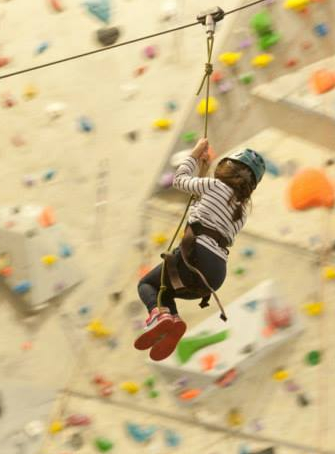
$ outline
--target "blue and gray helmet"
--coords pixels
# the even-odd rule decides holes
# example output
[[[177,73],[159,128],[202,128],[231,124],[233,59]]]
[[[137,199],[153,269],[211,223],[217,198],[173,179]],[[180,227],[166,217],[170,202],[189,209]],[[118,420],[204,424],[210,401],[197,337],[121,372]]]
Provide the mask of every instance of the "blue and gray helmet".
[[[265,162],[261,155],[255,151],[251,149],[244,149],[243,151],[239,151],[235,152],[230,155],[225,157],[220,161],[222,162],[228,159],[228,160],[237,161],[242,163],[246,165],[252,172],[255,178],[256,185],[260,182],[265,172],[266,167],[265,166]]]

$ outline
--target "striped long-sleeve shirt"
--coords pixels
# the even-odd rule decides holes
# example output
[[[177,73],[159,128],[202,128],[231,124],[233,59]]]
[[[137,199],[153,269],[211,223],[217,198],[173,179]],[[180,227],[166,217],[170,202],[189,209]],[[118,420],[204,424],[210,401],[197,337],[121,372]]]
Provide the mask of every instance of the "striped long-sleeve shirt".
[[[206,227],[217,230],[230,241],[229,247],[233,244],[235,235],[241,230],[246,221],[246,213],[244,209],[242,220],[237,221],[233,221],[233,215],[235,207],[234,202],[229,203],[234,190],[218,179],[206,177],[204,178],[195,177],[194,173],[199,170],[198,164],[196,159],[192,157],[188,157],[179,167],[176,172],[173,183],[173,187],[180,190],[201,197],[190,208],[188,220],[189,223],[199,222]],[[227,260],[227,252],[219,246],[215,240],[205,235],[199,235],[196,240],[197,243],[201,244],[225,260]]]

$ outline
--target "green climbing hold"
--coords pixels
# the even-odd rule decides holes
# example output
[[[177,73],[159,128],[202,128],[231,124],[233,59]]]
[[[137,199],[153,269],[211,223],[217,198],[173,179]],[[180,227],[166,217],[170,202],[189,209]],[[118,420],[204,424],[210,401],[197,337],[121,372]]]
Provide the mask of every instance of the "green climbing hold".
[[[150,389],[148,396],[151,398],[157,398],[160,394],[158,390],[152,389],[151,391]]]
[[[254,74],[252,73],[244,73],[239,76],[239,81],[244,84],[247,85],[253,82],[254,80]]]
[[[105,438],[97,438],[95,441],[95,445],[98,449],[98,450],[102,452],[106,452],[112,449],[114,445],[113,444],[109,439]]]
[[[312,366],[319,364],[321,360],[321,355],[320,351],[316,350],[311,350],[305,357],[306,363]]]
[[[220,332],[210,335],[203,336],[199,335],[181,339],[177,346],[176,353],[179,360],[181,364],[185,364],[197,351],[208,346],[221,342],[227,339],[229,335],[229,330],[225,330]]]
[[[258,44],[260,49],[262,50],[266,50],[270,47],[274,45],[280,40],[280,36],[279,33],[275,32],[273,32],[269,34],[261,37],[259,37]]]
[[[195,142],[198,138],[198,133],[194,131],[187,131],[189,132],[185,132],[182,136],[182,140],[187,143],[191,143]]]
[[[242,267],[238,267],[234,270],[234,274],[239,275],[241,275],[245,273],[246,271],[246,269]]]
[[[151,376],[149,377],[144,381],[143,385],[149,388],[153,388],[155,384],[155,377]]]

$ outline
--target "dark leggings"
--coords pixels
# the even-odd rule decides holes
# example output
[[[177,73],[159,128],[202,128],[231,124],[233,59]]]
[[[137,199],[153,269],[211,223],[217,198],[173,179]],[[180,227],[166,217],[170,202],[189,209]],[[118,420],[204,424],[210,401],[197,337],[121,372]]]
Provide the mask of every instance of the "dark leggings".
[[[206,278],[210,286],[215,290],[219,288],[225,280],[226,274],[226,262],[221,258],[200,244],[196,243],[191,260]],[[157,298],[160,286],[162,264],[159,264],[141,279],[138,284],[138,294],[150,313],[153,308],[157,306]],[[179,246],[173,251],[177,258],[177,268],[182,281],[187,287],[191,284],[202,282],[199,277],[195,275],[187,268],[182,259]],[[164,273],[164,283],[168,289],[163,292],[161,301],[162,305],[170,309],[171,314],[176,314],[178,313],[175,301],[176,294],[172,287],[167,273]],[[193,291],[188,291],[183,295],[182,299],[198,299],[199,297]]]

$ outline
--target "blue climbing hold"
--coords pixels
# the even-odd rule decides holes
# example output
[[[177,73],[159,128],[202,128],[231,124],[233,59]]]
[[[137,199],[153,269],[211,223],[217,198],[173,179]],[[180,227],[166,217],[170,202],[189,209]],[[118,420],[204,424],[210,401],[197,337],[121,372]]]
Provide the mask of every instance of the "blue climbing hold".
[[[155,426],[150,426],[145,428],[138,425],[137,424],[127,423],[126,426],[128,434],[136,441],[141,443],[146,442],[150,440],[157,430]]]
[[[177,447],[181,443],[181,439],[180,435],[175,432],[171,430],[165,430],[165,442],[167,446],[172,447]]]
[[[85,116],[78,118],[79,128],[80,130],[84,132],[91,132],[94,128],[93,122],[87,117],[83,117]]]
[[[250,301],[244,304],[244,306],[248,309],[252,311],[255,311],[256,310],[258,305],[258,301],[257,300],[253,300],[251,301]]]
[[[18,284],[12,288],[13,291],[18,294],[22,294],[25,293],[30,290],[32,286],[30,282],[28,281],[24,281],[19,284]]]
[[[38,54],[40,54],[44,52],[44,51],[48,49],[49,45],[49,42],[45,41],[41,43],[36,47],[35,53]]]
[[[43,178],[45,181],[49,181],[50,180],[55,176],[56,172],[55,170],[51,169],[47,171],[46,171],[43,176]]]
[[[250,257],[254,255],[255,254],[255,250],[253,248],[249,247],[245,248],[241,251],[241,253],[242,255],[246,257]]]
[[[111,10],[109,0],[99,0],[97,1],[85,2],[83,5],[85,6],[88,12],[96,17],[101,21],[106,24],[108,24],[110,20],[111,16]]]
[[[325,36],[329,33],[329,29],[326,23],[321,23],[317,25],[314,28],[315,33],[320,37],[324,37]]]
[[[70,257],[73,253],[73,251],[71,247],[65,244],[62,244],[60,247],[60,251],[59,255],[64,258]]]

